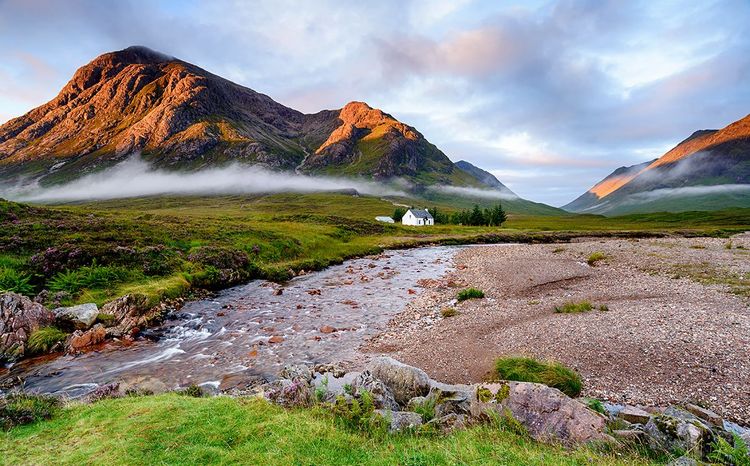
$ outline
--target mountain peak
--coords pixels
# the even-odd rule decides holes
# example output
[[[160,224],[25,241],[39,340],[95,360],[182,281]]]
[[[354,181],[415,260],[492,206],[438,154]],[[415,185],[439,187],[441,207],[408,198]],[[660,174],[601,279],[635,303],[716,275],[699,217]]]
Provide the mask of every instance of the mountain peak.
[[[134,45],[121,50],[107,53],[102,55],[93,61],[95,62],[101,59],[109,59],[124,64],[153,64],[166,62],[177,61],[176,58],[151,49],[147,47],[138,45]]]

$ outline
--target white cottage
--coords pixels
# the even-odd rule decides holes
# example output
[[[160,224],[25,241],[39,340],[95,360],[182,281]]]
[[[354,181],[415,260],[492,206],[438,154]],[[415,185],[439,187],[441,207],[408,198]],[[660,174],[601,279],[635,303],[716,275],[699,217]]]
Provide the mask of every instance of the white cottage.
[[[433,216],[429,213],[427,209],[409,209],[402,218],[402,225],[422,226],[429,225],[434,225],[434,220]]]

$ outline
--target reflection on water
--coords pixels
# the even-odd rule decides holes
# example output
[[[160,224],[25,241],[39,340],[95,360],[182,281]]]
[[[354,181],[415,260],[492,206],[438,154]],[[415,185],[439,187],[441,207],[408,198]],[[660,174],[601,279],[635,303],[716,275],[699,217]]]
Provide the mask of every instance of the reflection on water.
[[[358,360],[358,346],[368,337],[383,329],[390,318],[399,312],[418,289],[417,280],[441,277],[451,266],[455,247],[433,247],[397,251],[355,260],[293,279],[283,287],[269,282],[257,281],[223,291],[216,298],[188,303],[155,331],[163,336],[156,342],[140,340],[130,344],[113,343],[100,350],[77,356],[67,356],[39,362],[21,362],[1,378],[23,377],[27,390],[76,396],[89,392],[101,384],[136,376],[152,376],[172,387],[200,384],[217,386],[225,375],[241,371],[270,375],[276,374],[285,364]]]

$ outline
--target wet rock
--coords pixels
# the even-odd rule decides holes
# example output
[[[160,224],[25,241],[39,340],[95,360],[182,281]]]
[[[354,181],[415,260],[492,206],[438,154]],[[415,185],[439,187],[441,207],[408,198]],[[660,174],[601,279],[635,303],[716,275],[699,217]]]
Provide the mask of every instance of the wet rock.
[[[149,322],[155,317],[158,312],[149,308],[147,296],[137,294],[128,294],[104,305],[101,310],[101,314],[108,314],[113,315],[117,325],[110,327],[107,331],[109,336],[120,337],[125,335],[129,335],[137,328],[145,328],[149,326]]]
[[[630,423],[645,424],[648,422],[651,417],[651,414],[639,408],[632,406],[625,406],[617,413],[617,417],[618,417]]]
[[[133,376],[120,381],[119,386],[120,394],[124,396],[137,395],[149,395],[165,393],[169,390],[166,384],[162,381],[156,378],[149,376]]]
[[[94,303],[88,303],[69,307],[61,307],[57,308],[52,311],[61,327],[79,330],[88,330],[95,322],[99,313],[98,306]]]
[[[379,379],[376,379],[370,371],[365,370],[356,377],[351,384],[354,391],[354,396],[360,396],[363,391],[369,392],[373,399],[373,403],[375,407],[380,409],[399,410],[399,405],[394,394],[388,385]]]
[[[550,442],[560,442],[567,445],[583,443],[599,440],[609,441],[610,437],[605,434],[606,421],[604,417],[596,413],[581,403],[567,396],[558,390],[541,384],[522,382],[508,382],[508,396],[494,408],[502,413],[506,410],[527,429],[531,437],[539,441]]]
[[[405,411],[395,411],[387,409],[376,409],[373,414],[382,418],[389,422],[389,432],[399,432],[404,430],[417,428],[422,425],[422,417],[416,413]]]
[[[692,404],[687,404],[685,407],[687,411],[712,425],[717,426],[723,426],[723,419],[716,413],[711,410]]]
[[[430,387],[430,379],[426,373],[422,370],[402,363],[389,357],[380,357],[372,360],[368,365],[368,369],[373,377],[381,381],[390,389],[395,399],[400,405],[404,406],[413,398],[417,396],[425,396],[429,393]]]
[[[314,367],[314,371],[318,373],[323,374],[331,375],[334,377],[342,377],[346,374],[346,370],[342,366],[337,363],[326,363],[324,364],[319,364]]]
[[[265,377],[248,371],[243,371],[224,375],[219,383],[218,390],[221,392],[244,394],[252,392],[256,388],[269,382]]]
[[[313,378],[313,373],[311,369],[307,366],[303,365],[286,365],[280,373],[280,377],[294,381],[299,380],[309,383]]]
[[[77,330],[66,339],[65,346],[66,353],[75,354],[83,350],[88,347],[104,342],[107,332],[103,325],[97,324],[87,331]]]
[[[653,416],[643,428],[648,436],[648,443],[651,448],[658,451],[668,452],[679,450],[701,455],[705,453],[713,440],[713,433],[706,425],[697,420],[686,420],[666,414]]]
[[[165,332],[164,330],[150,329],[144,329],[139,331],[137,335],[139,337],[147,340],[156,342],[163,338]]]
[[[4,360],[13,361],[26,355],[26,345],[28,337],[36,330],[42,327],[51,325],[54,321],[54,314],[39,303],[35,303],[26,297],[15,293],[2,293],[0,297],[0,363]]]

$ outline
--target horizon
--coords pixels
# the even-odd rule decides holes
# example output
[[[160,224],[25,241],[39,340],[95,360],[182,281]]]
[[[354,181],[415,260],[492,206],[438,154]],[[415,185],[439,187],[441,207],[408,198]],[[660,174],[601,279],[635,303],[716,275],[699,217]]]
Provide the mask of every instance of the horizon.
[[[750,41],[742,31],[750,16],[750,3],[720,0],[707,5],[685,7],[674,3],[516,2],[499,7],[490,2],[413,1],[403,8],[397,2],[339,7],[330,2],[280,7],[270,2],[241,3],[157,2],[130,1],[106,6],[88,0],[72,3],[7,1],[0,5],[2,60],[0,67],[0,124],[51,100],[79,68],[101,54],[139,44],[191,63],[305,113],[341,107],[349,101],[363,101],[416,128],[455,162],[463,159],[490,172],[522,198],[557,206],[570,202],[617,168],[656,159],[698,129],[719,129],[750,113],[750,91],[743,84],[750,67]],[[16,39],[23,29],[39,33],[20,44]]]

